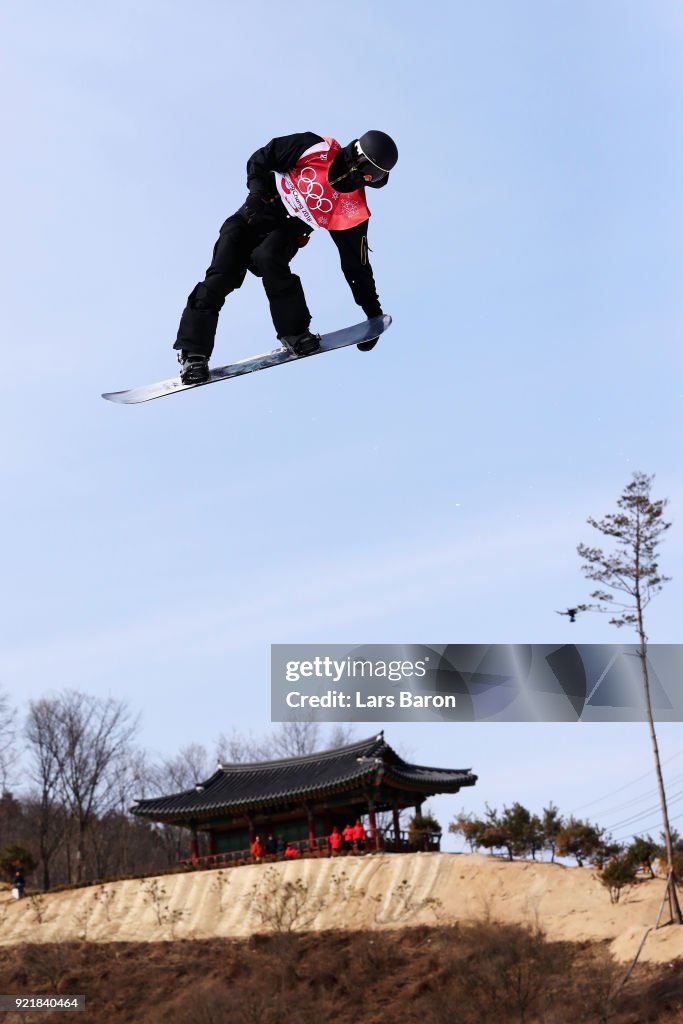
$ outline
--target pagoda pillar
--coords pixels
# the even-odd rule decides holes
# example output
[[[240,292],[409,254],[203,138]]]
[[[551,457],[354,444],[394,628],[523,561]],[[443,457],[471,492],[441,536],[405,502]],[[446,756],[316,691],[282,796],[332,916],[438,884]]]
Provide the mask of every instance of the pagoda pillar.
[[[399,811],[397,805],[394,805],[392,809],[392,813],[396,852],[400,849],[401,838],[400,833],[400,822]]]
[[[191,829],[191,859],[193,863],[197,861],[199,853],[198,850],[198,838],[196,826],[193,825]]]
[[[372,801],[368,801],[368,810],[370,834],[370,844],[372,849],[377,850],[379,849],[379,839],[376,826],[376,821],[374,804]]]
[[[309,807],[307,807],[308,829],[308,844],[309,850],[314,850],[316,845],[315,838],[315,824],[313,812]]]

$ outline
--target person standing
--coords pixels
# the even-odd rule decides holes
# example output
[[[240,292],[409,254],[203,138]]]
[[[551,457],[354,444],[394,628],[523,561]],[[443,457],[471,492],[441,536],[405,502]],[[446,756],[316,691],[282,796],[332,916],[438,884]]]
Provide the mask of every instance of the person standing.
[[[13,893],[16,899],[21,899],[24,897],[25,889],[25,879],[20,869],[17,869],[15,873],[12,885]]]
[[[329,837],[329,844],[331,855],[335,856],[339,853],[342,843],[342,835],[339,831],[337,826],[335,825]]]
[[[364,852],[367,836],[365,829],[361,822],[360,818],[357,818],[352,830],[354,849],[358,852]]]
[[[251,851],[252,857],[255,863],[260,863],[264,855],[264,848],[259,835],[257,835],[251,845]]]

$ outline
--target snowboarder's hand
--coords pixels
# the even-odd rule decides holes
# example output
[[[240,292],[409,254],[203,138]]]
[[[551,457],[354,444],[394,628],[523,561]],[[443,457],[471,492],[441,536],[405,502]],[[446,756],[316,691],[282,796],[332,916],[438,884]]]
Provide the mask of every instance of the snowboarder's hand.
[[[254,226],[266,223],[272,219],[272,212],[269,205],[259,193],[250,193],[247,198],[245,205],[247,223]]]
[[[376,345],[379,339],[379,336],[357,344],[357,349],[363,352],[368,352],[372,350]]]

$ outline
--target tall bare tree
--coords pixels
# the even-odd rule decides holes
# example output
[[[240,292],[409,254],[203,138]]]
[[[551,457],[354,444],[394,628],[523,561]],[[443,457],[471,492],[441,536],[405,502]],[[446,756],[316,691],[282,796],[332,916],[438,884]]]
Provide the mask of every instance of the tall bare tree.
[[[57,767],[59,796],[69,810],[75,833],[76,857],[74,880],[81,881],[83,877],[88,830],[95,820],[101,817],[116,805],[118,772],[121,760],[127,756],[131,739],[137,728],[125,702],[109,698],[99,698],[73,690],[44,700],[42,710],[45,729],[40,739],[45,745],[44,757],[54,761]]]
[[[59,726],[56,701],[48,699],[30,701],[25,732],[29,753],[28,773],[36,787],[37,826],[43,889],[49,889],[51,882],[51,866],[52,860],[63,839],[67,825],[63,804],[59,797],[60,785],[60,764],[57,754]]]
[[[652,500],[651,495],[652,477],[637,471],[617,501],[618,511],[598,520],[589,517],[588,523],[613,542],[613,551],[581,544],[576,549],[583,560],[582,571],[586,577],[599,583],[603,589],[597,589],[590,596],[599,602],[595,610],[614,612],[609,622],[617,627],[634,626],[639,639],[639,653],[646,708],[659,791],[668,866],[668,893],[672,919],[676,924],[683,924],[683,918],[677,896],[673,866],[673,849],[667,802],[652,708],[647,658],[647,636],[645,624],[645,608],[670,578],[660,572],[658,561],[659,545],[671,525],[663,519],[664,509],[669,502],[665,499]]]
[[[142,862],[145,869],[149,867],[147,845],[144,841],[143,833],[149,830],[149,825],[131,818],[130,807],[136,797],[144,796],[153,771],[144,751],[130,748],[112,762],[110,798],[103,818],[99,816],[94,828],[90,828],[90,848],[95,877],[101,878],[107,875],[132,872]]]
[[[4,790],[7,786],[9,769],[12,759],[13,742],[15,737],[15,727],[16,715],[15,711],[11,706],[8,698],[4,691],[0,690],[0,790]]]
[[[216,770],[216,763],[211,761],[205,747],[198,743],[188,743],[174,756],[165,758],[150,770],[149,779],[155,792],[164,793],[185,791],[206,780]],[[156,826],[158,838],[163,845],[169,865],[175,864],[182,857],[189,856],[189,843],[187,829],[171,825]]]

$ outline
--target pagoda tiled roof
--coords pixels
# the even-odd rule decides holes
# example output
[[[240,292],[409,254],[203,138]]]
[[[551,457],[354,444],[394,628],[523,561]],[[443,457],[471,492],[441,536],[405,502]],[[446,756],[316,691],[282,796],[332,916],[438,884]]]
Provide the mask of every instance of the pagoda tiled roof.
[[[381,734],[345,746],[301,756],[265,762],[220,764],[212,776],[191,789],[166,796],[138,800],[131,810],[133,814],[155,820],[167,820],[244,812],[297,800],[313,799],[381,780],[384,785],[425,796],[458,791],[461,787],[474,785],[478,778],[468,769],[448,769],[411,764],[402,759],[388,744]]]

